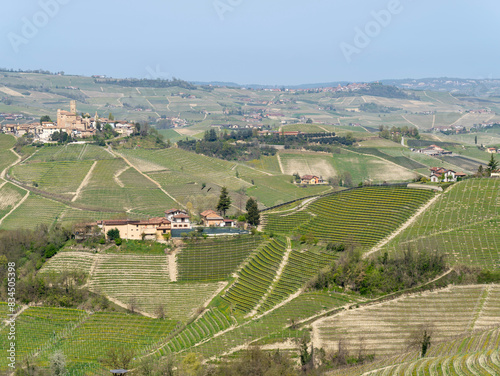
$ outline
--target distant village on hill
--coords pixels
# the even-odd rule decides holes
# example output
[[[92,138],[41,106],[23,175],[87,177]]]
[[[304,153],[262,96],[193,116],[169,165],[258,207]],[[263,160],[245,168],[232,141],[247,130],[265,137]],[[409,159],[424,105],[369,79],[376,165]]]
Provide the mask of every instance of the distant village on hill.
[[[70,111],[66,111],[61,109],[57,109],[57,117],[55,122],[51,121],[49,117],[42,117],[40,123],[12,124],[2,124],[1,129],[4,133],[8,133],[20,137],[29,134],[33,135],[34,141],[46,142],[55,141],[54,136],[56,134],[66,133],[69,136],[76,138],[92,138],[104,125],[109,124],[118,134],[131,135],[136,125],[127,121],[111,119],[98,116],[97,111],[93,117],[87,114],[78,115],[76,100],[70,101]]]

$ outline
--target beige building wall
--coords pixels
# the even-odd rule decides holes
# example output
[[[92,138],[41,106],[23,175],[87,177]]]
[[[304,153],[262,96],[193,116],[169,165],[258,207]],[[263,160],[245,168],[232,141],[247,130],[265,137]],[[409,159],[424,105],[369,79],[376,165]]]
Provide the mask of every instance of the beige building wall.
[[[161,240],[163,236],[163,232],[161,230],[157,230],[157,226],[152,224],[146,225],[125,224],[123,225],[103,225],[103,231],[106,235],[108,231],[115,228],[119,230],[121,238],[129,240],[143,240],[142,238],[143,234],[146,235],[146,239],[151,240],[159,239]],[[170,232],[168,229],[167,231],[169,234]]]

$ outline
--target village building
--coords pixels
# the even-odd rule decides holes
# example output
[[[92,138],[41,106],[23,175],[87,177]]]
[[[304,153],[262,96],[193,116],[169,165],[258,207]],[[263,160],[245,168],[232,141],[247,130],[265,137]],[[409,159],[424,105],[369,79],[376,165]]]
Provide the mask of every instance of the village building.
[[[76,101],[72,100],[70,103],[70,111],[67,111],[59,109],[57,111],[57,127],[61,129],[65,129],[69,133],[67,130],[85,131],[86,130],[92,128],[91,119],[90,117],[82,117],[77,114]]]
[[[206,210],[201,213],[200,212],[201,219],[202,217],[203,224],[205,227],[220,226],[224,223],[224,218],[212,210]]]
[[[500,169],[496,169],[498,170],[494,170],[492,171],[490,176],[493,178],[500,178]]]
[[[178,209],[172,209],[165,211],[165,218],[167,218],[171,223],[171,228],[174,229],[191,229],[192,227],[188,213],[184,210]]]
[[[110,220],[98,221],[97,225],[105,235],[109,230],[118,229],[121,238],[129,240],[160,240],[164,239],[164,235],[171,234],[171,223],[167,218],[161,217],[158,217],[145,220]]]
[[[429,145],[431,146],[421,149],[411,149],[412,151],[424,154],[431,156],[435,156],[446,155],[452,154],[452,152],[444,150],[444,149],[436,145]]]
[[[465,173],[461,172],[454,172],[456,171],[446,169],[442,167],[433,167],[429,170],[431,171],[430,178],[431,182],[456,182],[458,178],[463,178],[467,176]]]
[[[233,227],[235,226],[235,222],[233,220],[227,219],[221,216],[216,212],[213,210],[205,210],[204,212],[200,213],[201,219],[202,217],[203,225],[206,227]]]
[[[495,147],[490,147],[486,149],[487,152],[491,154],[495,154],[499,152],[498,151]]]
[[[54,133],[59,132],[64,132],[76,138],[92,138],[97,132],[98,124],[110,124],[118,134],[129,136],[134,132],[135,125],[126,121],[112,121],[108,119],[98,117],[97,112],[93,118],[88,115],[84,116],[79,116],[77,112],[76,101],[70,101],[70,111],[58,109],[56,122],[48,122],[24,124],[1,124],[0,129],[5,133],[10,133],[17,137],[21,137],[29,134],[33,136],[35,140],[43,142],[50,142]]]
[[[301,177],[301,183],[311,185],[324,184],[322,177],[320,177],[313,175],[305,175]]]

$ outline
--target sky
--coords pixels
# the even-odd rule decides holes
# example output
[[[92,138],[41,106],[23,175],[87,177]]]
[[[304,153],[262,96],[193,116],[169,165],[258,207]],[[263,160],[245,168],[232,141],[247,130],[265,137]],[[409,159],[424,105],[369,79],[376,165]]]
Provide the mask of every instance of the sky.
[[[482,78],[499,78],[500,0],[197,0],[0,0],[0,67],[18,69],[42,69],[69,74],[148,78],[179,78],[191,81],[220,81],[244,84],[288,85],[341,81],[366,82],[384,79],[437,77]]]

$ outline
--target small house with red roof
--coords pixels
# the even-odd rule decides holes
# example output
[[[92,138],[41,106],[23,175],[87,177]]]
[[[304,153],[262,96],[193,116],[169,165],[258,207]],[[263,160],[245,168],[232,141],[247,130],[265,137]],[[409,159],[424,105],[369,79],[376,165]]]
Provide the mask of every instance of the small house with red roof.
[[[429,170],[431,171],[430,178],[431,182],[456,182],[458,178],[462,178],[466,177],[466,174],[462,172],[456,172],[452,170],[446,169],[442,167],[433,167]]]
[[[324,184],[322,177],[320,177],[313,175],[305,175],[301,177],[301,183],[311,185]]]
[[[233,220],[225,218],[221,216],[216,212],[210,209],[203,211],[200,215],[202,219],[204,227],[233,227],[235,226],[235,222]]]

